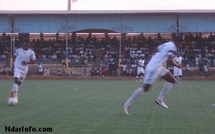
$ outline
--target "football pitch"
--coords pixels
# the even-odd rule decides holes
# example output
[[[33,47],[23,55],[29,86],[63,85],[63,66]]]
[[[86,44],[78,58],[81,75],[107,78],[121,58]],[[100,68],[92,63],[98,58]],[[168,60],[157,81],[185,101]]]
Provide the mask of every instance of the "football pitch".
[[[18,128],[18,130],[10,133],[34,133],[23,131],[22,127],[27,128],[51,128],[51,131],[47,132],[41,132],[39,133],[66,134],[215,134],[215,107],[211,106],[211,104],[215,103],[215,94],[214,81],[189,81],[181,80],[179,86],[173,88],[165,98],[165,102],[169,107],[169,109],[165,109],[154,103],[165,81],[157,81],[152,87],[150,91],[133,103],[131,108],[129,111],[130,115],[126,116],[123,111],[121,103],[130,96],[134,90],[141,86],[141,84],[137,84],[131,80],[25,80],[19,90],[19,103],[15,106],[9,106],[7,103],[8,96],[14,80],[0,80],[0,134],[5,133],[7,127],[11,127]]]

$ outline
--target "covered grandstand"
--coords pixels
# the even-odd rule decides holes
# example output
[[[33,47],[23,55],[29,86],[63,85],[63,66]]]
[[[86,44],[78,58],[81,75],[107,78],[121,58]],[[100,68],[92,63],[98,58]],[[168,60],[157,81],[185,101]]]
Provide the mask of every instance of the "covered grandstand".
[[[215,65],[214,31],[215,19],[214,10],[167,10],[151,11],[144,10],[146,11],[0,11],[0,18],[2,18],[0,22],[0,35],[1,41],[0,46],[1,64],[6,63],[8,67],[8,61],[12,56],[12,50],[20,46],[23,40],[27,38],[31,42],[32,46],[36,53],[38,61],[44,64],[51,64],[56,63],[61,64],[65,62],[65,59],[68,59],[68,66],[73,67],[80,67],[80,66],[92,68],[93,66],[100,67],[104,67],[113,63],[119,68],[120,64],[134,64],[136,59],[139,55],[144,54],[146,59],[150,59],[155,48],[162,43],[169,40],[175,35],[179,35],[183,36],[184,40],[183,48],[179,50],[183,57],[184,64],[188,64],[192,67],[199,67],[203,62],[207,62],[211,68]],[[8,21],[12,25],[8,25]]]

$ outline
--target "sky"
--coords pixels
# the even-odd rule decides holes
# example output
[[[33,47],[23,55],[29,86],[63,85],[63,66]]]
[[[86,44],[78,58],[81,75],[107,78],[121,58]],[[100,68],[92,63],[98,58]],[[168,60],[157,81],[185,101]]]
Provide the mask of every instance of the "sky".
[[[215,10],[215,7],[214,0],[78,0],[75,2],[71,2],[71,10],[178,10],[189,9],[200,10],[204,9],[211,10]],[[67,0],[0,0],[0,10],[67,10]]]

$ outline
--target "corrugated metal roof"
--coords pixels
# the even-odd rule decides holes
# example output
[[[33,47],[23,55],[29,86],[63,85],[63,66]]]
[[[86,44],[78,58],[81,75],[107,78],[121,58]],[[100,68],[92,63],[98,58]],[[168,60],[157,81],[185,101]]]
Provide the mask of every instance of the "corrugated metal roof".
[[[143,14],[164,13],[162,14],[169,13],[202,13],[215,13],[215,10],[74,10],[70,11],[56,10],[45,10],[47,11],[41,10],[19,10],[15,11],[4,10],[0,10],[0,14]]]

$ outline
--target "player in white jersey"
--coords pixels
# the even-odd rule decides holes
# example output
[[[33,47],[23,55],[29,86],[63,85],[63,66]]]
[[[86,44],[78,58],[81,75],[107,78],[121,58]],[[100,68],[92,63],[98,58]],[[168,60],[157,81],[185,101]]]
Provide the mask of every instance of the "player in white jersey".
[[[181,80],[182,74],[182,69],[177,67],[178,66],[174,66],[173,73],[173,74],[176,79],[175,87],[176,86],[178,86],[178,82]],[[182,58],[179,53],[177,53],[173,60],[175,60],[173,61],[179,64],[182,64]]]
[[[29,49],[29,44],[30,43],[26,42],[23,44],[23,48],[19,48],[14,51],[14,62],[13,66],[14,70],[14,83],[12,89],[10,93],[10,97],[16,97],[18,101],[18,89],[19,87],[26,77],[28,70],[28,64],[34,64],[36,59],[35,54],[33,50]]]
[[[143,82],[144,70],[144,62],[145,64],[144,55],[142,58],[138,60],[137,67],[137,73],[136,78],[136,82],[137,84],[139,80],[140,83]]]
[[[181,37],[178,36],[174,38],[173,41],[167,42],[159,46],[158,45],[157,51],[153,57],[151,58],[149,62],[146,66],[145,72],[144,83],[143,87],[138,88],[123,104],[123,109],[126,115],[129,115],[128,111],[133,101],[134,101],[137,99],[146,92],[150,90],[149,89],[154,83],[157,79],[161,77],[167,81],[164,86],[162,90],[159,95],[155,101],[158,104],[164,108],[168,108],[168,107],[164,102],[164,96],[171,90],[174,85],[174,84],[176,81],[174,77],[169,71],[168,69],[163,66],[163,63],[167,61],[171,64],[176,66],[181,69],[181,65],[173,61],[174,52],[175,53],[177,48],[175,47],[180,47]]]

